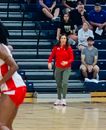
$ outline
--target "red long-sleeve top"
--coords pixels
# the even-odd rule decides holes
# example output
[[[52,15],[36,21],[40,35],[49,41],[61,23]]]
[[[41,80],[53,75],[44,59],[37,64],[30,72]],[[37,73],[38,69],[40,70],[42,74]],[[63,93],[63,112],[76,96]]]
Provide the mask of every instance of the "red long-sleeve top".
[[[54,48],[53,48],[48,60],[48,63],[51,63],[53,61],[51,60],[55,58],[56,64],[54,65],[58,68],[70,68],[71,67],[71,63],[74,61],[74,57],[72,48],[70,47],[67,48],[69,49],[65,49],[63,46],[63,48],[58,46],[54,46]],[[62,61],[66,61],[69,63],[67,65],[63,66],[61,64]]]

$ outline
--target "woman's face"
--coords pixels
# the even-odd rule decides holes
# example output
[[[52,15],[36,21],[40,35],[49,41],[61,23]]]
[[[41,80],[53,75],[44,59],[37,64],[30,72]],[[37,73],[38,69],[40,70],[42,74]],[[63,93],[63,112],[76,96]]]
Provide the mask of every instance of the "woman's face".
[[[87,23],[83,23],[83,27],[82,27],[84,31],[85,29],[85,31],[89,29],[89,27]]]
[[[63,46],[66,45],[67,38],[64,34],[62,37],[61,35],[60,42],[61,44],[59,45]]]
[[[66,13],[63,17],[64,21],[68,21],[69,19],[69,15],[67,14]]]

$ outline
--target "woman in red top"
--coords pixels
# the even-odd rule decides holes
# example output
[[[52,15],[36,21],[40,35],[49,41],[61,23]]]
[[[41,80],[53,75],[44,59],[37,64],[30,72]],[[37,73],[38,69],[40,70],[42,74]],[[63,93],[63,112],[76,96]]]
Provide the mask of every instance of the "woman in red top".
[[[49,57],[48,62],[48,69],[50,69],[51,71],[52,67],[52,59],[55,59],[56,64],[55,65],[56,69],[55,67],[55,77],[57,85],[57,90],[58,98],[54,104],[55,105],[62,105],[66,106],[66,97],[68,84],[68,80],[70,75],[71,69],[71,64],[74,60],[73,51],[71,47],[70,46],[67,41],[69,40],[67,39],[66,35],[62,34],[64,35],[61,35],[59,39],[59,43],[55,46],[54,47]],[[63,94],[63,98],[62,100],[61,94]]]

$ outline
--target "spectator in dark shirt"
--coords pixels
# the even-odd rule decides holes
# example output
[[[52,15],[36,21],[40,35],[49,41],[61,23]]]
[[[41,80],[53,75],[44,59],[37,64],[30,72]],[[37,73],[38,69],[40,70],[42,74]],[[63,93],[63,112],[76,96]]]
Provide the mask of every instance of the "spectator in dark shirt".
[[[60,10],[57,6],[56,8],[56,0],[39,0],[39,10],[41,10],[44,14],[46,16],[52,20],[56,20],[58,18]]]
[[[76,8],[78,4],[82,3],[82,0],[62,0],[63,12],[64,14],[64,12],[68,13],[72,10]]]
[[[63,16],[62,22],[60,23],[57,29],[57,40],[59,40],[60,34],[65,34],[69,37],[68,38],[69,41],[67,41],[71,44],[75,44],[75,41],[77,41],[77,37],[75,33],[75,30],[74,25],[71,19],[70,20],[70,16],[69,13],[65,13]]]
[[[83,24],[83,23],[88,21],[88,16],[84,8],[84,4],[80,3],[82,4],[78,4],[77,9],[71,11],[70,14],[71,17],[73,21],[74,25],[76,25],[78,31],[80,29]]]
[[[100,4],[98,3],[96,3],[94,7],[94,11],[93,9],[89,14],[89,16],[90,24],[92,25],[94,32],[96,40],[97,39],[101,39],[106,38],[105,36],[106,26],[106,11],[102,10],[102,8]],[[102,30],[104,31],[100,34],[99,35],[96,31],[97,29],[102,31]]]
[[[64,8],[70,11],[75,8],[76,8],[78,3],[82,3],[82,0],[62,0],[62,5],[63,3]]]

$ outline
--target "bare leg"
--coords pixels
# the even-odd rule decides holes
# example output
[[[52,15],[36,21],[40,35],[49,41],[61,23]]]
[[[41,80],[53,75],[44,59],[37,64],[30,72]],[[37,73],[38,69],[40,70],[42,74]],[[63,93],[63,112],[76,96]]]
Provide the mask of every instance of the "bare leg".
[[[12,114],[9,120],[7,125],[10,130],[13,130],[12,125],[17,113],[18,109],[16,108]]]
[[[99,68],[96,64],[93,69],[93,78],[96,79],[97,75],[99,72]]]
[[[58,17],[59,15],[60,9],[58,8],[56,8],[54,12],[54,17]]]
[[[0,130],[10,130],[8,128],[1,123],[0,124]]]
[[[49,11],[45,8],[42,9],[43,12],[48,18],[53,19],[54,16],[52,15],[50,11]]]
[[[88,77],[87,71],[87,68],[83,65],[81,65],[80,68],[85,79],[86,78]]]
[[[6,126],[2,126],[1,125],[0,130],[11,130],[6,127]]]
[[[83,45],[78,45],[78,48],[81,52],[85,47]]]
[[[68,36],[70,38],[76,42],[78,41],[78,36],[74,35],[76,34],[72,34]]]
[[[0,120],[1,124],[3,124],[0,128],[0,130],[10,130],[8,127],[9,122],[12,116],[14,111],[17,109],[15,105],[9,97],[8,95],[2,95],[0,101]]]
[[[87,72],[87,71],[82,70],[82,73],[85,79],[86,78],[88,77]]]

